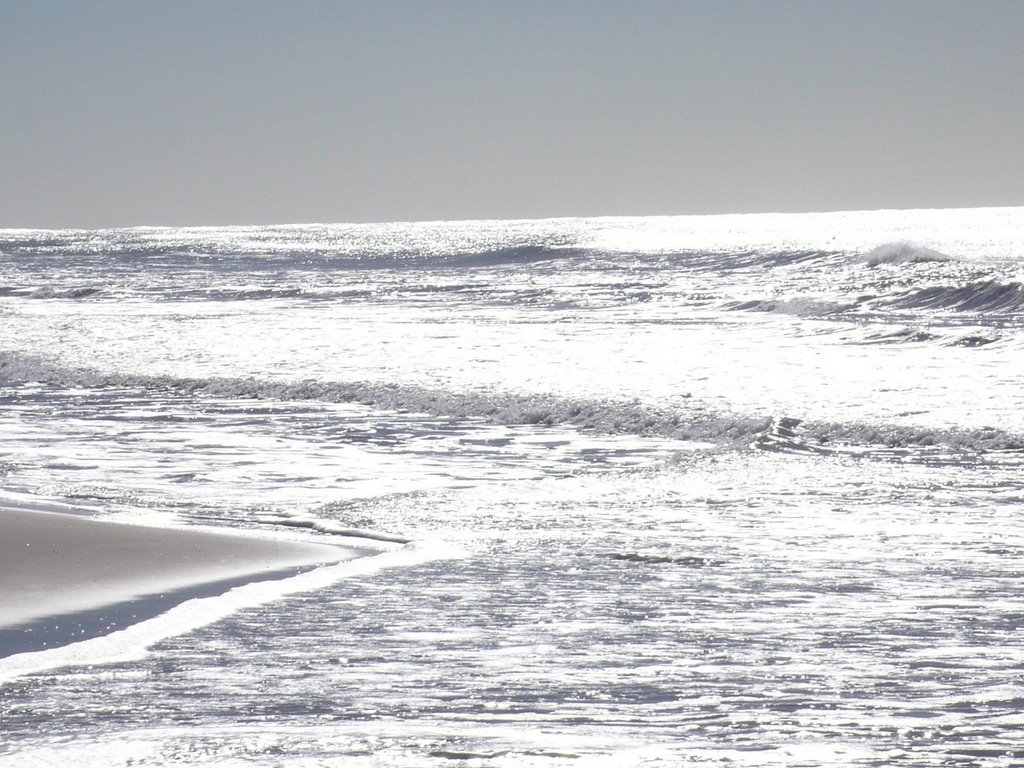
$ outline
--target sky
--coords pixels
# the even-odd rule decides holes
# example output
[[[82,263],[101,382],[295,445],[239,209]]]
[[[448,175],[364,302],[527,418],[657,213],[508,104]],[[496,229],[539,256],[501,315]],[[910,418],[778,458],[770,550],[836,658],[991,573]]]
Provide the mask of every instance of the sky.
[[[0,227],[82,227],[249,224],[960,207],[1024,204],[1024,3],[1017,0],[758,0],[629,0],[267,1],[0,0]]]

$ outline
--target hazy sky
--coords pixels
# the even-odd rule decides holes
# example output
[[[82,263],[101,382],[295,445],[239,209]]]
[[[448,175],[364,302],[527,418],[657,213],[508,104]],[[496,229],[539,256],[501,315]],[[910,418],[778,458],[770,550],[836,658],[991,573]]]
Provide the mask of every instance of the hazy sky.
[[[690,2],[515,1],[200,2],[0,0],[0,227],[321,222],[969,206],[1024,204],[1024,2],[975,0]]]

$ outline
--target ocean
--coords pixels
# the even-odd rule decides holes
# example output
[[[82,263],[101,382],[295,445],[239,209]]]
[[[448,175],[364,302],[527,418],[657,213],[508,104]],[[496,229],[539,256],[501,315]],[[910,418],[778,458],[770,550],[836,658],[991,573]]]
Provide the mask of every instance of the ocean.
[[[192,601],[108,636],[0,658],[0,766],[153,766],[1014,766],[1024,757],[1024,208],[256,227],[0,230],[0,506],[57,506],[103,519],[168,527],[203,526],[376,547],[380,554]]]

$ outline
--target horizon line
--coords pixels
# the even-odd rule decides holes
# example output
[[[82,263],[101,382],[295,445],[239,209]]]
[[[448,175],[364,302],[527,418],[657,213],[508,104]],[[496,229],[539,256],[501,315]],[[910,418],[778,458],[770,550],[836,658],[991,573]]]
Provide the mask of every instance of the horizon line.
[[[734,217],[830,215],[848,213],[862,213],[985,210],[1006,210],[1024,208],[1024,204],[1008,205],[929,206],[905,208],[893,207],[834,209],[807,211],[794,211],[774,210],[707,213],[679,213],[564,215],[529,217],[482,217],[439,219],[382,219],[355,221],[322,221],[255,223],[169,224],[137,224],[102,226],[0,226],[0,232],[87,232],[121,230],[173,230],[230,229],[328,227],[348,226],[433,225],[460,223],[497,223],[554,222],[576,220],[668,219]]]

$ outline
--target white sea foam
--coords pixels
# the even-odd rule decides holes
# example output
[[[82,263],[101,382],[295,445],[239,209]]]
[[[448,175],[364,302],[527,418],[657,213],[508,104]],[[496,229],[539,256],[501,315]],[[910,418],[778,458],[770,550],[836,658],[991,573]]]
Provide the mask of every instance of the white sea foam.
[[[384,569],[411,566],[435,560],[461,557],[465,554],[455,546],[441,542],[422,541],[398,550],[358,558],[334,565],[325,566],[285,579],[255,582],[234,588],[219,596],[189,600],[156,617],[132,625],[122,630],[57,648],[13,655],[0,659],[0,684],[29,674],[62,667],[119,663],[143,658],[150,647],[162,640],[184,634],[222,619],[231,614],[300,593],[327,588],[339,580],[376,573]]]
[[[733,308],[739,310],[746,310],[791,315],[802,317],[818,317],[836,314],[857,307],[853,304],[845,304],[833,301],[798,297],[778,300],[754,300],[735,304]]]
[[[184,611],[147,630],[64,654],[137,660],[58,670],[0,688],[4,727],[0,759],[106,765],[118,744],[121,762],[437,766],[454,763],[664,765],[730,760],[752,766],[811,764],[1015,765],[1021,763],[1019,661],[1023,420],[1020,362],[1024,349],[1024,208],[484,222],[0,233],[0,484],[23,497],[84,500],[111,517],[144,514],[251,529],[305,528],[310,536],[371,535],[465,543],[467,558],[415,561],[351,579],[312,571],[311,592],[266,584],[199,604],[203,630],[147,645],[193,624]],[[74,297],[82,286],[103,287],[95,296]],[[44,286],[52,298],[27,300]]]
[[[869,266],[878,266],[884,264],[910,264],[951,261],[951,257],[938,251],[921,244],[903,241],[905,242],[889,243],[878,246],[860,257],[862,261]]]
[[[290,382],[219,378],[178,378],[164,376],[112,375],[86,369],[67,369],[37,357],[0,353],[0,378],[12,383],[41,382],[65,388],[105,388],[171,392],[185,396],[284,401],[309,401],[331,403],[356,403],[387,411],[418,413],[507,425],[568,425],[603,434],[627,434],[669,437],[686,441],[708,441],[725,445],[743,444],[769,430],[771,417],[752,417],[711,411],[698,402],[688,409],[666,409],[636,401],[608,400],[575,400],[557,396],[439,391],[413,386],[359,382]],[[884,445],[889,447],[939,444],[959,450],[1014,450],[1024,448],[1024,435],[990,427],[919,427],[880,423],[808,421],[809,435],[818,444]],[[950,346],[980,346],[998,339],[973,333],[947,339]]]

